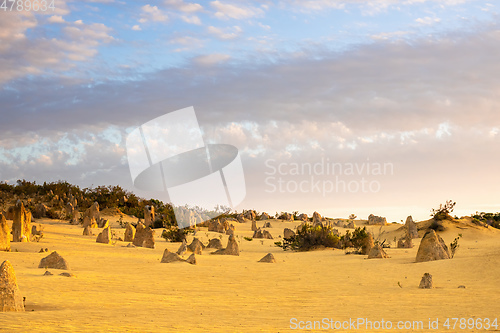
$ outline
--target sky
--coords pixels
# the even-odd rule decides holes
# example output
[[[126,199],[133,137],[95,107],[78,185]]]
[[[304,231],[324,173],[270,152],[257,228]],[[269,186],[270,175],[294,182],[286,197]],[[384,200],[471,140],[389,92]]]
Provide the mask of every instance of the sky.
[[[5,0],[0,7],[0,180],[10,182],[22,179],[39,182],[65,180],[83,187],[115,184],[149,198],[158,195],[134,188],[127,161],[126,136],[146,121],[193,105],[206,143],[227,143],[239,148],[246,182],[246,199],[234,209],[254,209],[272,214],[283,211],[317,212],[330,217],[346,217],[352,213],[363,219],[372,213],[399,223],[411,214],[417,221],[429,218],[430,210],[451,199],[457,202],[455,213],[460,216],[480,211],[499,212],[500,74],[500,37],[499,4],[493,1],[465,0],[360,0],[204,1],[167,0],[154,2],[105,0],[72,1],[54,0],[46,9],[20,8]]]

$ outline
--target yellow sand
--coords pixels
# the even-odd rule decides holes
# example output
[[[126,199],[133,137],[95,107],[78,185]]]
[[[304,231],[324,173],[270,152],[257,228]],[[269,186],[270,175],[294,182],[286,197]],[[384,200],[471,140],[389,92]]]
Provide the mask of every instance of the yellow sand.
[[[291,317],[301,321],[322,321],[324,317],[342,321],[364,317],[372,321],[391,320],[394,326],[399,321],[424,321],[424,330],[391,329],[395,332],[430,332],[427,327],[429,319],[440,319],[440,328],[431,332],[457,332],[443,328],[442,323],[447,317],[468,318],[493,318],[499,315],[500,231],[470,227],[461,230],[453,226],[441,234],[448,245],[460,232],[464,236],[454,259],[422,263],[414,263],[419,241],[415,240],[413,249],[386,249],[390,259],[367,260],[365,256],[344,254],[342,250],[327,250],[299,253],[285,252],[273,244],[279,239],[244,241],[243,236],[251,237],[250,224],[236,224],[236,230],[241,252],[239,257],[210,255],[207,249],[197,260],[197,266],[184,263],[163,264],[159,262],[165,248],[175,252],[180,243],[168,243],[160,237],[161,229],[156,230],[156,249],[124,247],[129,243],[119,241],[112,245],[97,244],[94,236],[82,236],[82,228],[63,221],[41,220],[45,235],[39,243],[12,243],[12,253],[0,252],[0,261],[7,259],[13,264],[22,294],[26,296],[26,313],[0,313],[0,331],[13,332],[291,332]],[[59,276],[62,271],[50,269],[54,276],[43,276],[45,269],[37,269],[40,259],[55,250],[67,260],[74,278]],[[273,228],[269,230],[277,239],[285,227],[293,227],[299,223],[271,221]],[[431,290],[418,289],[421,276],[427,272],[432,274],[435,288]],[[388,225],[382,238],[392,241],[401,225]],[[220,235],[201,228],[197,236],[205,242]],[[274,253],[277,264],[257,263],[268,252]],[[380,228],[369,227],[377,237]],[[41,248],[49,248],[49,253],[37,253]],[[116,228],[118,236],[122,236],[124,229]],[[360,327],[357,332],[373,331]],[[353,332],[357,330],[343,329],[338,332]],[[222,239],[224,246],[228,237],[224,235]],[[465,285],[467,289],[459,289],[458,285]],[[467,329],[461,332],[482,331]]]

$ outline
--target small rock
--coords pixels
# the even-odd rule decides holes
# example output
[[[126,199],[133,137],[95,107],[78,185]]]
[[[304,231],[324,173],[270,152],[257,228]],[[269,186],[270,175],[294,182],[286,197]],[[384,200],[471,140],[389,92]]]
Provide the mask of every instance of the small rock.
[[[459,285],[458,288],[464,289],[467,287],[464,285]]]
[[[44,258],[42,258],[39,264],[38,268],[48,268],[61,269],[68,270],[69,268],[67,263],[66,260],[55,251],[48,256]]]
[[[71,273],[65,272],[58,274],[61,276],[70,277],[74,277],[75,275]]]
[[[191,264],[196,265],[196,260],[195,255],[194,253],[190,255],[186,261],[186,262]]]
[[[424,273],[420,283],[419,288],[424,289],[429,289],[433,288],[433,284],[432,277],[433,276],[428,273]]]
[[[176,253],[179,255],[184,255],[187,251],[187,244],[186,240],[183,240],[183,241]]]
[[[46,276],[50,276],[54,274],[49,271],[44,271],[46,272],[42,275]]]
[[[221,240],[218,238],[214,238],[210,240],[208,246],[207,244],[207,248],[220,249],[224,248],[223,247]]]
[[[258,262],[269,263],[276,263],[276,261],[272,253],[268,253],[268,254],[258,261]]]

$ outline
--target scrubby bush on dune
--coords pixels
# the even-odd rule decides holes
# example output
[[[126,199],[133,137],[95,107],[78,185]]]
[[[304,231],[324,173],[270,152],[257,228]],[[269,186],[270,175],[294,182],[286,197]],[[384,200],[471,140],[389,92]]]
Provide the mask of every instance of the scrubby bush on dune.
[[[345,234],[340,237],[340,248],[345,249],[352,248],[356,250],[351,253],[365,254],[369,251],[369,247],[373,244],[367,244],[370,242],[367,242],[370,236],[366,230],[366,227],[358,227],[351,233],[348,229]]]
[[[369,247],[373,244],[373,239],[370,246],[368,240],[371,239],[365,227],[362,228],[358,227],[351,233],[348,229],[345,234],[340,237],[332,227],[326,226],[314,226],[308,223],[305,223],[297,228],[295,235],[289,238],[283,239],[283,242],[275,242],[276,246],[282,247],[284,250],[307,251],[323,247],[344,249],[349,248],[353,248],[355,249],[353,253],[366,253]]]
[[[185,240],[188,234],[194,232],[192,229],[188,228],[179,229],[176,223],[174,221],[173,223],[167,224],[161,235],[161,237],[170,242],[181,242]]]
[[[298,226],[295,236],[290,237],[283,240],[283,243],[279,242],[274,243],[285,250],[306,251],[323,247],[337,247],[339,242],[339,236],[335,233],[331,227],[313,226],[307,223]]]
[[[485,223],[488,225],[498,229],[500,229],[500,213],[494,213],[476,212],[476,214],[472,215],[472,218],[477,221]]]
[[[444,205],[442,204],[441,203],[438,209],[431,209],[431,215],[435,221],[440,221],[448,219],[449,220],[453,220],[453,217],[449,214],[454,211],[453,210],[456,203],[451,200],[448,200]]]

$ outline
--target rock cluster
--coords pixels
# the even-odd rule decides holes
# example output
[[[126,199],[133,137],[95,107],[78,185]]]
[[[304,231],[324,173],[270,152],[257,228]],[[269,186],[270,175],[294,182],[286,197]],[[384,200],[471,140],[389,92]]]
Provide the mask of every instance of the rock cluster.
[[[230,255],[239,256],[239,247],[234,235],[230,235],[228,241],[226,248],[217,250],[218,251],[212,252],[212,254],[221,255]]]
[[[265,220],[270,219],[270,216],[266,213],[264,212],[260,215],[259,220]]]
[[[270,232],[266,230],[263,230],[259,228],[259,229],[254,232],[253,237],[254,238],[272,239],[274,239],[273,238]]]
[[[293,221],[293,215],[289,213],[285,212],[278,218],[285,221]]]
[[[210,240],[207,246],[207,248],[218,249],[222,249],[223,247],[221,240],[218,238],[214,238]]]
[[[387,225],[387,221],[385,217],[376,216],[372,214],[370,214],[368,218],[368,224],[371,225]]]
[[[168,249],[165,249],[161,261],[161,263],[183,262],[186,262],[192,264],[196,264],[196,258],[194,253],[189,256],[187,260],[182,259],[177,253],[170,252]]]

